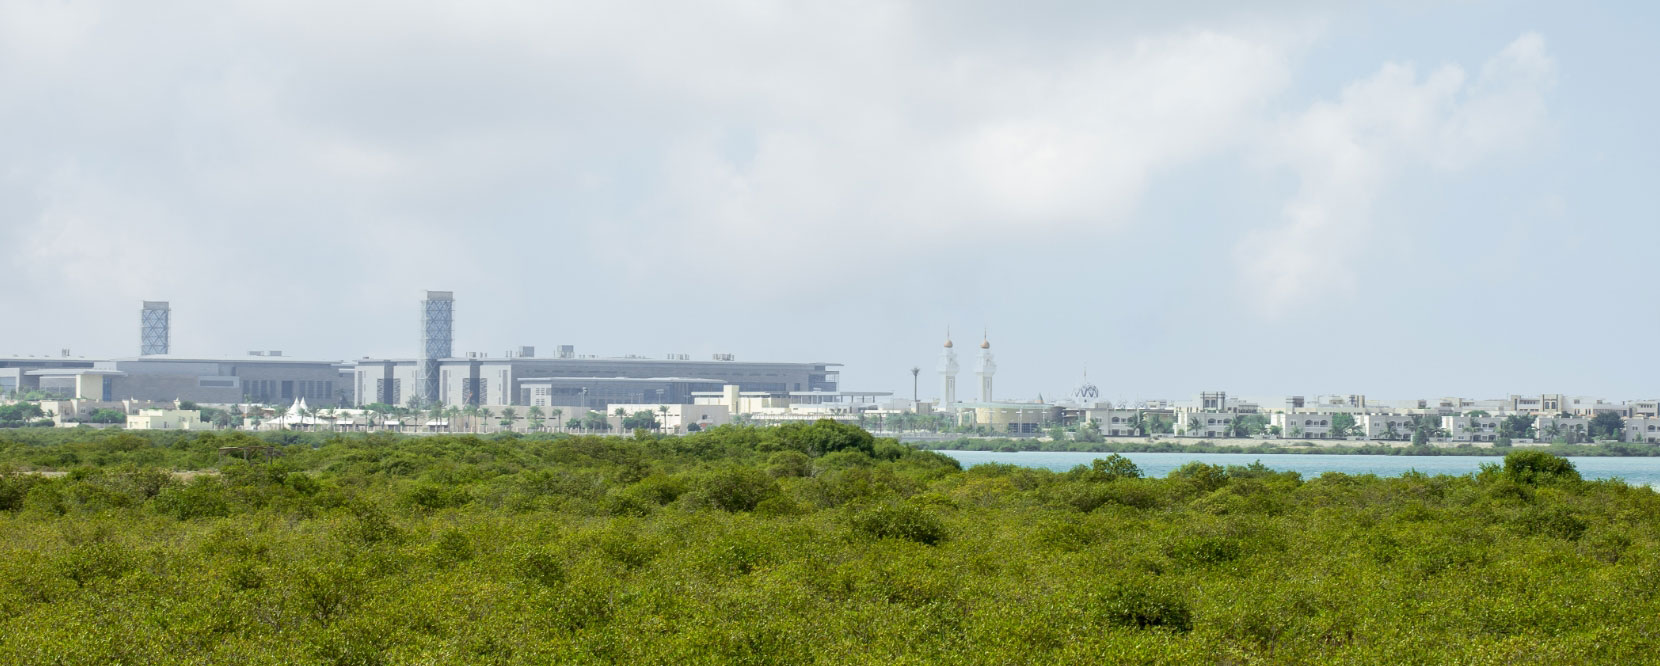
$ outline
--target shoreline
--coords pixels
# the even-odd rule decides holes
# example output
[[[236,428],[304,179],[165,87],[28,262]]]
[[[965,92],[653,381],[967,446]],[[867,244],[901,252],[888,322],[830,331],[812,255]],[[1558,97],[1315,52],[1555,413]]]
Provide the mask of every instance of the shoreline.
[[[924,450],[1016,453],[1029,452],[1112,453],[1267,454],[1332,455],[1463,456],[1481,456],[1501,458],[1508,453],[1520,450],[1535,450],[1567,457],[1660,457],[1660,446],[1632,443],[1560,444],[1527,444],[1499,448],[1485,441],[1477,444],[1440,442],[1425,446],[1414,446],[1409,442],[1353,441],[1344,443],[1301,445],[1283,440],[1237,440],[1237,444],[1219,444],[1212,441],[1184,442],[1168,440],[1147,441],[1119,439],[1093,443],[1028,439],[996,438],[900,439],[906,446]]]

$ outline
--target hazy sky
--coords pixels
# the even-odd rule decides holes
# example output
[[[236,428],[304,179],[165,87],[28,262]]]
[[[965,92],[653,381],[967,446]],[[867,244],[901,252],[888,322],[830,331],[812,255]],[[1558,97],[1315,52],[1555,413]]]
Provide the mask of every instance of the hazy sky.
[[[1471,2],[1303,3],[1164,2],[1129,12],[1097,2],[555,2],[85,1],[0,0],[0,353],[134,355],[141,299],[173,302],[175,354],[220,354],[267,348],[318,359],[415,353],[418,299],[426,288],[456,291],[458,352],[566,344],[600,355],[731,352],[746,360],[843,361],[845,389],[909,391],[911,365],[924,367],[923,396],[938,394],[932,369],[949,324],[967,367],[984,326],[998,355],[1000,399],[1068,393],[1084,368],[1110,399],[1176,398],[1215,388],[1245,395],[1365,393],[1375,398],[1558,392],[1628,398],[1660,396],[1660,133],[1655,130],[1660,26],[1653,3]]]

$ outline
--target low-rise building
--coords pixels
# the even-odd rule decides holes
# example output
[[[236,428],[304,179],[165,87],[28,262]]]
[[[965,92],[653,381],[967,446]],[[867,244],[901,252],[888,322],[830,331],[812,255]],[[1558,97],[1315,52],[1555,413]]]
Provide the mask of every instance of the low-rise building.
[[[1139,410],[1105,407],[1084,409],[1082,413],[1083,419],[1087,421],[1092,420],[1097,422],[1104,436],[1115,437],[1126,437],[1137,436],[1136,424]]]
[[[126,428],[130,430],[212,430],[214,425],[201,421],[199,410],[191,410],[156,408],[138,409],[136,414],[128,414],[126,420]]]
[[[1590,418],[1575,416],[1568,417],[1555,414],[1546,415],[1542,414],[1535,418],[1535,439],[1542,441],[1549,442],[1560,439],[1575,443],[1587,440]]]
[[[615,411],[620,408],[630,415],[643,411],[652,413],[659,423],[662,430],[669,433],[682,434],[699,431],[731,423],[731,416],[726,406],[718,404],[680,404],[676,403],[644,404],[629,404],[607,405],[607,413],[614,429],[621,433],[623,417],[614,416]]]
[[[1626,419],[1624,425],[1624,442],[1660,444],[1660,417],[1650,417],[1646,416]]]
[[[1364,414],[1357,417],[1357,426],[1361,429],[1361,433],[1367,440],[1386,440],[1403,439],[1412,437],[1417,426],[1412,414],[1398,410],[1393,412]]]
[[[1290,439],[1326,439],[1331,437],[1331,428],[1336,412],[1318,410],[1300,411],[1280,412],[1271,415],[1271,424],[1280,428],[1280,437]]]
[[[1040,432],[1043,428],[1056,421],[1054,416],[1058,414],[1059,407],[1041,403],[999,402],[959,403],[963,425],[985,426],[993,432],[1030,434]]]
[[[1504,421],[1503,417],[1496,416],[1468,415],[1451,415],[1442,417],[1442,426],[1452,441],[1489,442],[1494,441],[1498,436],[1500,424]]]
[[[1216,409],[1178,407],[1174,411],[1173,428],[1176,434],[1189,437],[1218,438],[1232,437],[1233,433],[1233,422],[1240,416],[1231,411]]]

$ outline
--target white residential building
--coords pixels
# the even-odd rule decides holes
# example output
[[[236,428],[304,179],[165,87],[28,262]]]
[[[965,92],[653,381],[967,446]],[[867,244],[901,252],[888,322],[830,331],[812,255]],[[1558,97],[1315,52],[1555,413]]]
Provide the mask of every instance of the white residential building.
[[[1479,416],[1454,415],[1442,417],[1442,428],[1448,432],[1451,440],[1456,441],[1487,442],[1493,441],[1497,438],[1499,425],[1505,418],[1497,416]]]
[[[1083,419],[1097,421],[1103,435],[1111,437],[1129,437],[1137,435],[1134,425],[1138,411],[1134,409],[1119,409],[1107,407],[1083,409]]]
[[[1189,437],[1220,438],[1232,436],[1232,424],[1239,414],[1217,409],[1179,407],[1174,410],[1174,432]],[[1201,404],[1208,404],[1202,400]]]
[[[1288,439],[1326,439],[1331,437],[1331,424],[1336,412],[1324,411],[1295,411],[1291,412],[1281,412],[1271,415],[1271,424],[1280,428],[1280,437]]]
[[[1357,426],[1361,428],[1361,433],[1367,440],[1382,440],[1394,438],[1409,438],[1414,434],[1415,426],[1412,414],[1402,411],[1394,411],[1389,413],[1377,413],[1365,414],[1357,416]]]
[[[1576,433],[1581,440],[1587,437],[1590,419],[1578,416],[1570,417],[1563,417],[1553,414],[1549,415],[1541,414],[1535,420],[1535,439],[1547,442],[1560,438],[1566,438],[1571,433]]]
[[[1624,430],[1626,442],[1653,443],[1660,443],[1660,417],[1634,417],[1626,420]]]

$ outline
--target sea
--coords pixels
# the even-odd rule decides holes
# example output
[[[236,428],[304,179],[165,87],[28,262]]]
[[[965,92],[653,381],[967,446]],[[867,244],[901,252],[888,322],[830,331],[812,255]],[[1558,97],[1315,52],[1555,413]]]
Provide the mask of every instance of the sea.
[[[1193,461],[1217,465],[1246,465],[1257,462],[1276,470],[1297,472],[1307,479],[1331,471],[1354,475],[1398,476],[1411,471],[1432,475],[1463,475],[1475,473],[1483,463],[1502,464],[1502,458],[1494,456],[1416,456],[1394,455],[1176,453],[1122,453],[1150,477],[1164,477],[1172,470]],[[1000,463],[1062,471],[1111,455],[1107,453],[1075,452],[1000,452],[941,450],[967,467],[987,463]],[[1634,485],[1646,485],[1660,489],[1660,457],[1568,457],[1584,479],[1606,479],[1617,478]]]

